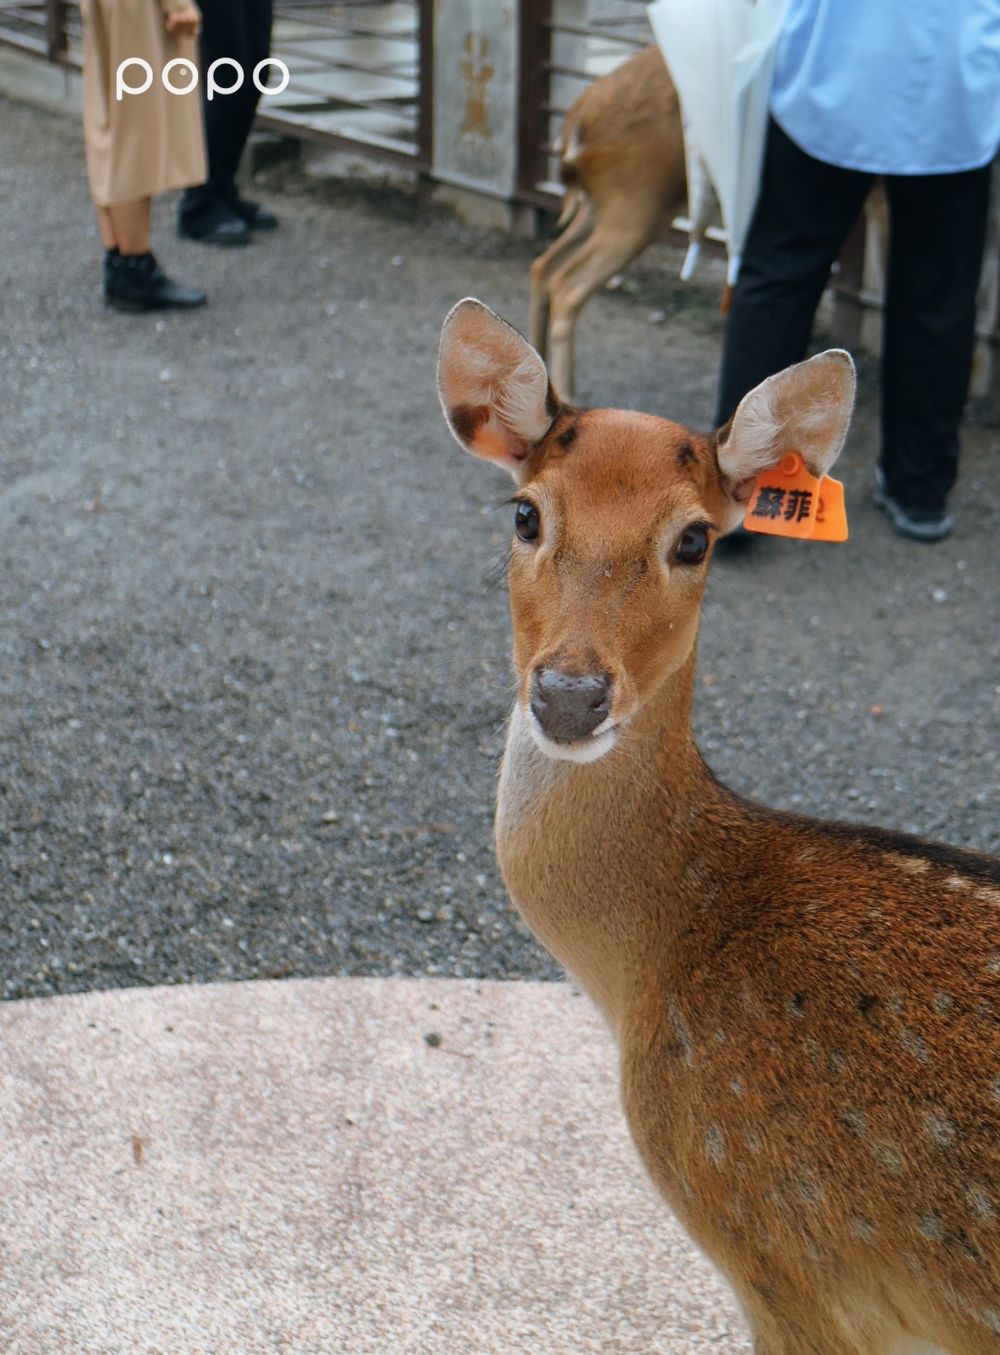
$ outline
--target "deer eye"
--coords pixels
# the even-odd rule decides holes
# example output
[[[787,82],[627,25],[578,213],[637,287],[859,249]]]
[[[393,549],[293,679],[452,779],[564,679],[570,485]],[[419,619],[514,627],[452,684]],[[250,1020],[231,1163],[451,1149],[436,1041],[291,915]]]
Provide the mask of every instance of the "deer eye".
[[[697,523],[691,525],[685,529],[677,545],[675,555],[678,562],[687,565],[696,565],[703,561],[707,552],[709,543],[708,530],[704,524]]]
[[[540,519],[538,511],[532,503],[522,500],[517,503],[515,513],[514,524],[516,534],[521,541],[530,542],[536,541],[540,533]]]

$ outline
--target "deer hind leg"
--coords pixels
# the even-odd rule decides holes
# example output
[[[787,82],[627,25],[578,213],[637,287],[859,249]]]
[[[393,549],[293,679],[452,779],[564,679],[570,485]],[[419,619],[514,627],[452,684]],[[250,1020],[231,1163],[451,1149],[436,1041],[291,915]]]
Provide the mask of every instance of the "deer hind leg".
[[[547,356],[550,306],[550,281],[553,271],[562,261],[566,253],[583,240],[592,228],[593,216],[589,203],[584,199],[571,217],[567,226],[545,251],[533,261],[530,272],[529,327],[529,341],[543,359]]]
[[[647,245],[655,234],[656,224],[643,221],[626,224],[616,221],[601,220],[599,216],[589,239],[551,278],[549,293],[551,310],[550,341],[551,354],[550,369],[554,385],[560,396],[568,400],[574,399],[574,344],[576,324],[581,311],[593,293],[618,272],[622,271]]]

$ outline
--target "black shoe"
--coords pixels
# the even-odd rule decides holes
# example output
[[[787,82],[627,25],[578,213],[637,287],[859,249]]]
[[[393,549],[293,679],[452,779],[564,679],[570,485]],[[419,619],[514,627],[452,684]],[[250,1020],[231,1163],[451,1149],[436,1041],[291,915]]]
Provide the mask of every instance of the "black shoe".
[[[178,220],[178,234],[182,237],[225,247],[247,245],[250,240],[250,228],[245,220],[225,203],[215,203],[199,213],[180,213]]]
[[[279,225],[279,218],[262,204],[237,196],[229,201],[229,206],[246,224],[251,231],[270,231],[276,229]]]
[[[162,271],[151,253],[133,256],[123,255],[114,251],[105,256],[104,296],[107,304],[120,311],[137,312],[168,308],[189,309],[204,305],[207,299],[205,292],[199,289],[185,288],[171,281]]]
[[[953,529],[954,521],[943,506],[931,508],[907,507],[892,498],[880,485],[874,493],[874,504],[886,513],[897,533],[911,539],[926,542],[935,542],[948,536]]]

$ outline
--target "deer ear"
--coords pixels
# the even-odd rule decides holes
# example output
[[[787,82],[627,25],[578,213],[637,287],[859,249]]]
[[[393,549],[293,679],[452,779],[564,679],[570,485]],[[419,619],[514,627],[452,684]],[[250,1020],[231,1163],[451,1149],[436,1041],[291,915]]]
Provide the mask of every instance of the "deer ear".
[[[527,459],[550,427],[559,407],[543,361],[523,337],[479,301],[467,297],[448,313],[441,335],[438,365],[438,390],[445,417],[456,440],[467,451],[504,466],[519,481]]]
[[[854,363],[846,351],[833,348],[771,376],[744,396],[730,422],[717,435],[716,451],[730,510],[725,530],[731,530],[742,518],[757,474],[778,464],[787,453],[798,452],[810,473],[818,479],[828,472],[837,458],[845,440],[854,403],[856,383]]]

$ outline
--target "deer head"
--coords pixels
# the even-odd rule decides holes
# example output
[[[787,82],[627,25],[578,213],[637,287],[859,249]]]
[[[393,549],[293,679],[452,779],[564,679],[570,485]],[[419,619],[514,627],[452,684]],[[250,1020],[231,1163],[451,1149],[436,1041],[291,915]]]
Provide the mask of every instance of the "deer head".
[[[451,310],[442,329],[438,371],[439,393],[449,427],[464,450],[505,467],[516,481],[513,542],[508,576],[519,706],[539,747],[551,757],[589,763],[607,753],[645,704],[692,655],[713,542],[740,523],[756,475],[795,450],[817,478],[828,472],[844,443],[854,399],[854,366],[847,352],[832,349],[771,377],[744,397],[727,427],[707,436],[661,418],[635,412],[576,408],[560,402],[540,357],[520,335],[480,302],[467,298]]]

